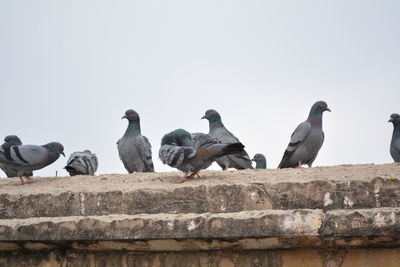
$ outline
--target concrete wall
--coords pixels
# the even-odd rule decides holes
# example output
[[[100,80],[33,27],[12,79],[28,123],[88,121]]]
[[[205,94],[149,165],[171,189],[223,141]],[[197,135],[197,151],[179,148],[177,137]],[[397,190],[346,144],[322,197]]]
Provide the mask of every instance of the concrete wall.
[[[165,252],[151,253],[147,252],[105,251],[100,252],[76,251],[44,251],[12,253],[4,253],[0,254],[0,266],[116,266],[140,266],[157,267],[161,266],[206,267],[260,266],[281,267],[336,267],[340,266],[347,267],[371,267],[375,266],[384,267],[396,267],[400,266],[400,248],[387,249],[381,248],[370,248],[368,249],[349,249],[327,250],[300,249],[288,250],[213,251],[203,252]]]
[[[34,183],[24,186],[18,186],[18,179],[0,179],[0,266],[297,266],[326,266],[330,267],[349,266],[400,266],[400,164],[381,165],[365,165],[285,170],[205,171],[201,173],[202,178],[179,185],[171,183],[182,174],[176,173],[89,176],[50,178],[37,178]]]

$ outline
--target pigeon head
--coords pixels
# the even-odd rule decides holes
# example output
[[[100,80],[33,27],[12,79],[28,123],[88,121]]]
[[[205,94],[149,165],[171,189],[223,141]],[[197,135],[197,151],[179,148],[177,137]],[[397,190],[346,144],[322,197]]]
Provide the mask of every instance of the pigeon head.
[[[392,113],[388,122],[392,122],[394,126],[400,125],[400,115],[396,113],[393,113],[393,115]]]
[[[169,145],[186,146],[190,146],[192,141],[190,133],[183,129],[177,129],[167,134],[162,138],[161,145],[167,144]]]
[[[252,160],[253,161],[258,162],[256,161],[260,161],[266,158],[261,154],[259,153],[257,154],[255,154]]]
[[[135,122],[139,123],[140,121],[139,114],[135,111],[131,109],[130,109],[126,111],[125,114],[122,118],[122,119],[126,119],[130,122]]]
[[[256,168],[259,169],[263,169],[261,168],[265,169],[266,167],[266,159],[264,155],[259,153],[257,154],[255,154],[252,160],[256,162]]]
[[[4,138],[4,142],[8,143],[8,144],[17,146],[18,145],[22,145],[22,143],[20,139],[15,135],[9,135]]]
[[[314,103],[312,107],[311,108],[310,112],[310,116],[312,115],[316,115],[321,114],[325,111],[331,111],[328,107],[327,103],[324,101],[319,101],[315,103]]]
[[[207,110],[205,114],[201,119],[206,119],[210,122],[212,122],[221,121],[221,117],[219,113],[215,110],[211,109],[209,110]]]
[[[65,155],[63,151],[64,151],[64,149],[63,145],[57,142],[53,142],[49,143],[45,145],[42,146],[46,148],[50,151],[58,155],[62,154],[65,158]]]

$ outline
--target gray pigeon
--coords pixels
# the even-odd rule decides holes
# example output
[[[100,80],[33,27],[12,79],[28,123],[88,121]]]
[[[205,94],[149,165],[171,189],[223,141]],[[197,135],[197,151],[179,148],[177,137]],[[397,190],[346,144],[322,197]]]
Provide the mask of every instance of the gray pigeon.
[[[159,157],[163,163],[180,170],[184,172],[186,176],[174,183],[182,183],[196,176],[200,170],[205,169],[211,165],[218,157],[229,154],[241,153],[244,147],[241,143],[221,144],[215,139],[209,136],[208,134],[198,133],[191,134],[183,129],[177,129],[167,134],[162,138],[161,145],[159,152]]]
[[[0,163],[9,168],[13,169],[17,174],[21,181],[21,185],[25,183],[23,177],[24,176],[28,178],[30,177],[26,174],[34,170],[41,169],[51,164],[57,160],[61,154],[65,156],[63,151],[64,149],[60,143],[56,142],[52,142],[45,145],[40,146],[36,145],[27,145],[11,146],[10,150],[6,150],[1,147],[0,150]]]
[[[259,154],[255,154],[252,160],[256,162],[256,169],[265,169],[267,168],[267,164],[265,156],[263,154],[257,153]]]
[[[66,165],[65,168],[71,176],[80,175],[94,175],[98,167],[98,160],[96,155],[90,151],[86,150],[82,152],[76,152],[72,153],[68,160]]]
[[[7,158],[10,158],[10,150],[11,146],[15,146],[22,145],[22,143],[20,139],[15,135],[9,135],[5,137],[4,140],[5,143],[1,146],[4,151],[5,151],[5,155],[9,157]],[[1,169],[6,173],[7,177],[17,177],[17,173],[14,169],[0,163],[0,169]],[[29,176],[31,176],[34,174],[31,172],[25,175]]]
[[[318,101],[312,106],[307,120],[301,123],[292,134],[290,142],[284,153],[283,157],[278,167],[279,168],[288,168],[301,167],[304,163],[311,167],[324,141],[324,134],[322,130],[322,116],[324,111],[331,111],[328,107],[326,102],[322,101]]]
[[[211,109],[206,111],[206,112],[202,119],[207,119],[209,122],[209,135],[217,140],[222,143],[238,143],[240,142],[237,137],[227,130],[222,122],[220,114],[215,110]],[[235,168],[239,170],[246,169],[253,169],[250,158],[245,150],[241,150],[243,151],[239,154],[234,154],[221,157],[216,160],[216,161],[223,170],[227,170],[229,168]]]
[[[391,115],[390,118],[389,122],[392,122],[394,127],[391,142],[390,149],[390,153],[392,157],[395,162],[400,162],[400,115],[395,113]]]
[[[123,119],[127,119],[129,123],[124,135],[117,143],[118,147],[119,156],[123,163],[128,173],[137,172],[154,172],[154,168],[152,160],[152,155],[150,142],[146,137],[141,135],[140,123],[140,119],[138,113],[133,110],[127,110],[122,118]]]

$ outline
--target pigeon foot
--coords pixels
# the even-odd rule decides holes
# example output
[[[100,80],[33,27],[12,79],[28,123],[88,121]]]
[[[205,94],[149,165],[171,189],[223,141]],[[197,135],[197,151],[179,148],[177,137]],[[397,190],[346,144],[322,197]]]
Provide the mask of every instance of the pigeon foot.
[[[175,184],[182,183],[183,183],[189,180],[189,179],[193,179],[196,175],[199,179],[200,178],[199,174],[196,172],[194,172],[188,175],[186,175],[182,178],[174,182]]]

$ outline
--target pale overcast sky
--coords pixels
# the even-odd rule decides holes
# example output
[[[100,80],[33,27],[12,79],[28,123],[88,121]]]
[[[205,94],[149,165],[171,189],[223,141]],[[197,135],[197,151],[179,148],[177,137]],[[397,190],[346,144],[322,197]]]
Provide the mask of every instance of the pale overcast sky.
[[[62,168],[71,152],[90,149],[99,157],[99,173],[126,173],[117,151],[116,142],[124,133],[128,121],[121,119],[127,109],[134,108],[141,116],[142,134],[148,137],[153,147],[153,159],[156,171],[172,170],[159,161],[158,152],[162,135],[179,127],[192,132],[208,132],[208,123],[200,119],[207,109],[213,108],[219,111],[226,127],[242,141],[251,157],[256,153],[266,153],[269,168],[276,168],[296,126],[306,119],[311,105],[318,100],[325,100],[333,112],[324,114],[325,142],[314,164],[318,166],[363,163],[385,163],[392,162],[389,152],[392,125],[387,122],[391,113],[400,112],[400,1],[352,0],[328,1],[231,1],[115,1],[14,1],[0,0],[0,62],[1,118],[0,137],[15,133],[27,144],[43,144],[57,140],[64,145],[67,158],[62,157],[52,165],[35,173],[40,176],[51,176],[59,169],[59,175],[68,175]]]

